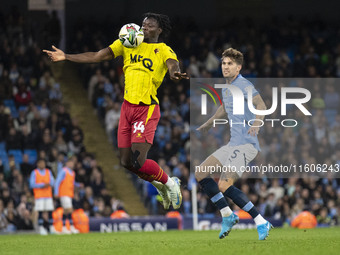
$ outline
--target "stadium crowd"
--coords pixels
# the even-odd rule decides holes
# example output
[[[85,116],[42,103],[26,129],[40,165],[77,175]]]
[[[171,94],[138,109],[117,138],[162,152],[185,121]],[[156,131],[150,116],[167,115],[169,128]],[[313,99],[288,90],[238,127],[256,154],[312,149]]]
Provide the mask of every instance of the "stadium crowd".
[[[0,47],[0,232],[10,232],[18,230],[32,230],[36,222],[36,216],[34,212],[34,197],[29,185],[30,174],[36,167],[36,160],[41,157],[47,162],[47,166],[52,172],[55,177],[67,158],[72,158],[75,163],[76,181],[83,184],[80,188],[76,189],[74,200],[74,209],[83,208],[87,216],[102,217],[108,217],[116,210],[121,202],[109,196],[103,177],[103,173],[94,156],[86,150],[83,144],[84,134],[76,119],[67,112],[67,108],[63,103],[63,97],[59,85],[55,80],[51,72],[49,59],[43,55],[36,38],[35,38],[29,18],[14,9],[8,14],[0,14],[1,19],[0,36],[1,40]],[[58,198],[55,203],[57,209]]]
[[[331,78],[340,77],[340,59],[339,26],[324,23],[317,19],[309,21],[289,17],[285,19],[273,19],[269,22],[257,25],[250,19],[234,19],[220,27],[202,30],[196,23],[173,19],[173,30],[168,42],[178,55],[183,70],[192,76],[206,78],[221,77],[220,58],[223,49],[233,47],[242,51],[246,57],[241,73],[247,78],[260,78],[264,77],[281,78],[299,77],[312,78],[330,78],[326,80],[296,80],[286,85],[305,87],[311,91],[312,99],[308,104],[308,108],[313,114],[312,118],[302,117],[298,109],[289,108],[288,117],[299,120],[299,124],[294,128],[272,127],[265,125],[262,129],[259,137],[262,151],[252,164],[264,163],[273,165],[314,163],[331,165],[339,162],[340,150],[340,140],[339,89]],[[325,176],[314,178],[291,176],[291,178],[263,178],[240,180],[237,185],[249,196],[264,216],[279,218],[288,223],[301,211],[308,210],[316,215],[320,224],[338,224],[340,213],[340,188],[338,179]],[[161,104],[161,118],[149,157],[155,159],[164,170],[180,178],[183,185],[183,200],[182,213],[191,215],[191,184],[194,180],[193,173],[194,169],[190,169],[189,114],[190,103],[189,82],[183,82],[176,84],[165,78],[163,85],[158,91]],[[81,66],[79,70],[90,101],[96,109],[105,126],[109,138],[116,148],[116,136],[119,117],[119,107],[123,100],[123,89],[124,79],[122,69],[122,63],[120,59],[96,65]],[[74,29],[74,37],[70,40],[69,52],[81,52],[89,50],[99,50],[111,44],[117,37],[113,34],[112,27],[119,28],[122,24],[96,24],[81,22]],[[152,186],[140,180],[135,180],[136,187],[142,195],[152,214],[163,213],[162,209],[157,202],[157,193]],[[199,214],[214,214],[216,211],[206,196],[199,191],[198,196]],[[261,84],[257,87],[269,108],[272,98],[271,86]],[[191,143],[191,148],[199,146],[209,150],[209,146],[201,143],[195,144]],[[221,141],[229,140],[227,133],[225,139],[213,138],[215,143],[221,145]],[[267,117],[281,118],[273,114]]]

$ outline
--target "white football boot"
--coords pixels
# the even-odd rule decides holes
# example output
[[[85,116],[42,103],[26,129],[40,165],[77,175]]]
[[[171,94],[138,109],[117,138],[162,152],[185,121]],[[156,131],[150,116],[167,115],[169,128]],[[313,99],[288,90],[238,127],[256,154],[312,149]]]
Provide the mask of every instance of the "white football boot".
[[[171,203],[169,193],[165,185],[163,185],[161,189],[156,188],[158,189],[157,190],[162,199],[162,203],[165,210],[168,210],[170,206]]]
[[[52,234],[61,234],[61,232],[58,232],[52,224],[49,229],[51,235]]]
[[[78,234],[79,232],[80,231],[73,226],[75,225],[71,225],[70,228],[71,233],[74,234]]]
[[[182,196],[180,188],[180,180],[176,177],[174,177],[170,178],[174,181],[174,185],[170,188],[168,188],[168,191],[172,205],[174,209],[179,209],[182,203]]]
[[[48,233],[46,229],[44,228],[46,227],[40,226],[39,227],[39,233],[40,235],[44,235],[44,236],[48,235]]]
[[[68,230],[66,226],[63,226],[62,228],[62,232],[60,233],[65,234],[71,234],[73,233],[69,230]]]

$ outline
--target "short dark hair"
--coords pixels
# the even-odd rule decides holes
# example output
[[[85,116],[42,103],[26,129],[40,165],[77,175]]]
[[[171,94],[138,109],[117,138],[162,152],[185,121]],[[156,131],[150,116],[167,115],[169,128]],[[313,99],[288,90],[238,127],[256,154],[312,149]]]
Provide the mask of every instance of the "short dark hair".
[[[232,48],[227,48],[222,54],[222,59],[226,57],[228,57],[233,61],[237,63],[238,65],[242,65],[243,63],[244,58],[242,53],[241,52],[237,50]]]
[[[36,162],[38,165],[38,162],[43,161],[46,165],[46,160],[43,158],[38,158]]]
[[[168,16],[163,14],[158,14],[149,12],[144,14],[143,15],[143,19],[147,18],[151,18],[155,19],[158,23],[159,26],[162,30],[161,36],[164,40],[165,39],[169,36],[171,29],[171,24],[170,20]]]

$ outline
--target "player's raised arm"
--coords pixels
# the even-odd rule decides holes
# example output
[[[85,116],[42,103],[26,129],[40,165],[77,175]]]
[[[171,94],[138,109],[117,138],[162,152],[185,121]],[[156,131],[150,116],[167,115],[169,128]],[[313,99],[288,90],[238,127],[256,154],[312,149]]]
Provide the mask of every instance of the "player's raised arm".
[[[97,63],[102,61],[111,60],[113,57],[112,52],[107,48],[102,49],[97,52],[88,52],[77,54],[67,54],[62,51],[54,46],[51,47],[55,51],[43,50],[43,52],[47,53],[47,54],[51,60],[51,61],[55,62],[67,60],[74,62],[81,63]]]
[[[217,110],[213,116],[206,122],[198,128],[196,129],[199,131],[205,132],[209,130],[213,125],[214,121],[214,119],[219,119],[224,118],[226,117],[226,113],[223,105],[221,105]]]
[[[180,71],[179,62],[177,60],[168,58],[170,59],[165,60],[169,71],[170,78],[175,81],[178,81],[182,79],[189,79],[188,75],[185,73],[181,73]]]
[[[259,131],[259,126],[261,126],[261,122],[264,118],[266,116],[262,115],[256,115],[255,119],[256,119],[250,128],[249,127],[248,134],[249,134],[253,136],[257,135]],[[260,94],[257,94],[253,99],[253,103],[254,105],[257,110],[266,110],[267,108]],[[260,121],[258,120],[262,120]]]

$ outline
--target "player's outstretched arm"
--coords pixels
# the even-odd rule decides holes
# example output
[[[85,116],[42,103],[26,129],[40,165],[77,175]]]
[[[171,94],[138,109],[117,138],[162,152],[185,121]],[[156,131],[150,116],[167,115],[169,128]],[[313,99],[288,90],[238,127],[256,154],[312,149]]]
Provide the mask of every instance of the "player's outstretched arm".
[[[256,115],[255,120],[250,128],[249,127],[248,134],[249,134],[253,136],[257,135],[259,132],[260,127],[264,118],[266,116],[260,115]],[[253,99],[253,103],[254,105],[257,110],[266,110],[267,108],[260,94],[257,94]]]
[[[167,66],[169,71],[170,79],[174,81],[178,81],[182,79],[189,79],[188,75],[185,73],[181,73],[180,71],[179,62],[177,60],[173,59],[167,59],[166,62]]]
[[[219,119],[224,118],[226,117],[226,113],[223,105],[221,105],[217,110],[213,116],[206,122],[198,128],[197,129],[197,130],[202,132],[206,132],[213,126],[214,120],[215,119]]]
[[[55,62],[67,60],[74,62],[81,63],[96,63],[107,60],[111,60],[113,57],[112,53],[110,52],[109,48],[105,48],[97,52],[88,52],[77,54],[67,54],[62,51],[54,46],[51,47],[55,51],[43,50],[43,52],[44,52],[48,55],[51,60],[51,61]]]

